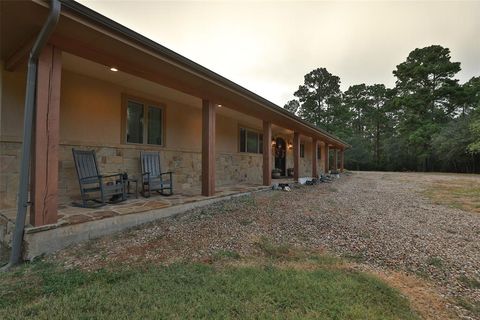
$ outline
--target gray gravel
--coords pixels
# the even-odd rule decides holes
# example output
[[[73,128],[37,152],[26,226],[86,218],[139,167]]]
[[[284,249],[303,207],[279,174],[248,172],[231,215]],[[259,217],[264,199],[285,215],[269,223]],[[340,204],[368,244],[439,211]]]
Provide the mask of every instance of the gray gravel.
[[[63,260],[67,267],[77,266],[89,269],[97,268],[110,263],[142,263],[146,261],[165,263],[182,260],[207,260],[220,250],[236,251],[242,255],[261,254],[258,243],[267,239],[273,243],[317,249],[324,249],[376,267],[406,271],[432,281],[448,299],[457,302],[456,311],[459,316],[469,319],[479,319],[479,311],[473,308],[480,306],[480,289],[475,284],[475,279],[480,282],[480,214],[433,204],[421,194],[422,189],[432,176],[424,174],[380,173],[367,172],[344,176],[334,183],[295,188],[292,192],[269,191],[196,210],[124,233],[84,244],[59,252],[54,258]],[[459,300],[470,301],[470,311],[459,306]]]

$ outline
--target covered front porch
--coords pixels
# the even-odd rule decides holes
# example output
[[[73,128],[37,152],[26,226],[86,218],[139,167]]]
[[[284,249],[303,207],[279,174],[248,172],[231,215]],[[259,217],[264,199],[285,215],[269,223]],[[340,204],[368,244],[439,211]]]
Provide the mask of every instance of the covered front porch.
[[[79,200],[80,194],[77,176],[72,156],[72,149],[96,150],[99,167],[102,174],[127,173],[131,178],[141,177],[139,156],[141,151],[156,151],[160,152],[162,171],[173,171],[175,198],[162,200],[167,204],[176,199],[210,197],[245,185],[256,186],[272,186],[272,169],[281,169],[281,178],[296,181],[300,177],[316,177],[319,173],[338,168],[337,150],[333,153],[335,161],[329,161],[332,146],[326,141],[310,137],[274,123],[207,100],[196,97],[120,70],[111,71],[109,67],[64,51],[48,45],[40,59],[37,111],[35,118],[36,125],[32,166],[30,219],[28,224],[34,227],[62,224],[68,215],[64,208]],[[132,143],[124,139],[130,134],[127,121],[129,101],[143,101],[160,106],[163,114],[160,144]],[[11,129],[11,137],[2,137],[3,152],[14,168],[20,157],[20,141],[15,138],[17,129]],[[11,200],[0,209],[2,213],[15,211],[12,194],[17,192],[11,186],[6,198]],[[22,78],[21,70],[13,69],[6,75],[13,78]],[[4,172],[12,182],[18,179],[18,171]],[[12,105],[7,113],[9,117],[22,109]],[[139,193],[143,184],[139,181]],[[48,95],[39,91],[48,90]]]

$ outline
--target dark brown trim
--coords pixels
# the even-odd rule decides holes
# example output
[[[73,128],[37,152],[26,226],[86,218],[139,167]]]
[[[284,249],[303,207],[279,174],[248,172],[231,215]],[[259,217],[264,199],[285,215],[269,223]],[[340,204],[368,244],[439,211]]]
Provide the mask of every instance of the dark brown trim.
[[[318,151],[318,140],[314,138],[312,140],[312,175],[315,179],[318,175],[317,167]]]
[[[328,174],[330,169],[329,166],[329,156],[330,150],[329,152],[330,147],[329,147],[328,143],[325,143],[325,160],[324,158],[325,164],[324,163],[325,170],[325,174]]]
[[[305,157],[306,151],[305,146],[306,146],[305,142],[300,142],[300,158],[304,159]]]
[[[340,172],[342,172],[343,174],[344,170],[344,149],[341,149],[340,152]]]
[[[271,186],[272,164],[272,147],[271,143],[272,137],[272,132],[271,128],[272,126],[271,122],[263,121],[263,185],[267,186]]]
[[[334,151],[333,158],[333,162],[334,166],[333,167],[334,171],[338,171],[338,149],[335,149]]]
[[[215,120],[216,115],[215,104],[208,100],[203,100],[202,103],[202,195],[207,196],[213,196],[215,193],[215,143]]]
[[[300,159],[300,135],[298,132],[294,132],[293,141],[293,147],[294,167],[294,181],[298,181],[300,173],[299,171]]]

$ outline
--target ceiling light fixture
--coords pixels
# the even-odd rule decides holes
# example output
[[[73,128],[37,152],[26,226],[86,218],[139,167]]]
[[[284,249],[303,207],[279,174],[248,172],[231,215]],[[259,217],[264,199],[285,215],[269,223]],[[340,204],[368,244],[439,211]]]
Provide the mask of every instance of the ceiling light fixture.
[[[222,105],[220,104],[216,105],[219,107],[222,107]]]
[[[110,71],[115,72],[117,72],[119,70],[115,67],[110,67]]]

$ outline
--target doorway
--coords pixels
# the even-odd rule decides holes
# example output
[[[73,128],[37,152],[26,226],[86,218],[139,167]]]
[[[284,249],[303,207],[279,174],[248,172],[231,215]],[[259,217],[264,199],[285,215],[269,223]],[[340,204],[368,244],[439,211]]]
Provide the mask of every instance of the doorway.
[[[279,169],[281,170],[281,174],[282,176],[286,176],[286,144],[284,139],[279,137],[275,139],[275,168]]]

